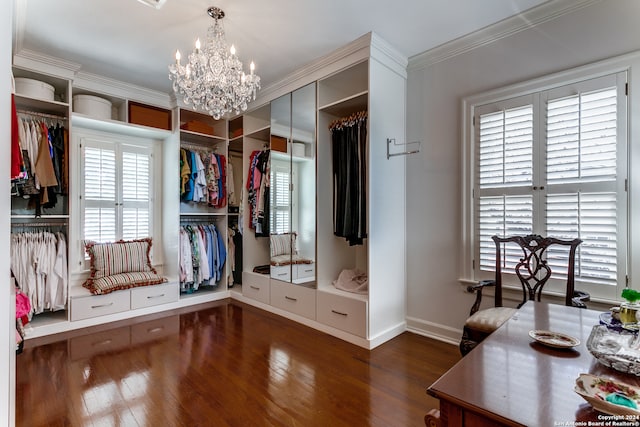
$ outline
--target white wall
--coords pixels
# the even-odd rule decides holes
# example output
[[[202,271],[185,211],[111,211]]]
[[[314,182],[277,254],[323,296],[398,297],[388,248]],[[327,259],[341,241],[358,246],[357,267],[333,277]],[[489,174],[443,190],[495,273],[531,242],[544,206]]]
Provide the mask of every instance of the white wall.
[[[9,248],[10,218],[10,205],[6,202],[0,204],[0,247],[5,255],[0,257],[0,330],[0,348],[4,347],[5,351],[0,351],[0,426],[14,426],[15,414],[14,408],[15,386],[15,306],[13,300],[9,281],[10,273],[8,252]],[[9,171],[10,167],[10,105],[11,81],[10,77],[11,63],[11,51],[13,7],[13,1],[4,1],[3,11],[0,15],[0,94],[2,94],[0,105],[0,153],[4,153],[0,157],[0,200],[10,201]]]
[[[409,140],[423,140],[423,153],[407,158],[407,221],[408,325],[410,329],[454,342],[459,338],[464,320],[473,301],[473,295],[466,293],[459,281],[462,232],[462,98],[492,89],[539,77],[640,49],[640,2],[633,0],[603,0],[592,2],[583,2],[586,6],[531,28],[438,62],[428,60],[428,53],[410,60],[408,82],[407,134]],[[634,77],[639,79],[635,71],[629,80],[633,92]],[[637,114],[631,104],[631,115]]]

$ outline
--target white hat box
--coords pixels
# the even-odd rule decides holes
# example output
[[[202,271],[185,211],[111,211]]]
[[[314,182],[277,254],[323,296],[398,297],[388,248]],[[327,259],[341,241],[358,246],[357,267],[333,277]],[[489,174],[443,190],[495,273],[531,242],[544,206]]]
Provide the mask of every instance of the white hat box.
[[[113,117],[111,112],[112,102],[103,98],[91,95],[80,94],[73,96],[73,111],[82,114],[95,118],[105,120],[109,120]]]
[[[292,145],[292,155],[298,157],[305,157],[305,144],[303,143],[294,142]]]
[[[27,78],[17,77],[19,78],[15,78],[15,82],[16,94],[49,101],[54,101],[55,91],[54,87],[47,83],[38,80]]]

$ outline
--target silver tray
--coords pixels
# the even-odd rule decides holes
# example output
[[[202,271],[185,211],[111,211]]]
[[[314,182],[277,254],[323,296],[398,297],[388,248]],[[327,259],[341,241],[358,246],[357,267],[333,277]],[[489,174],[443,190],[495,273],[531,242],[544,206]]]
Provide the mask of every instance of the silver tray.
[[[586,347],[597,360],[602,364],[619,371],[640,376],[640,340],[639,335],[629,332],[612,330],[603,325],[595,325],[586,343]]]

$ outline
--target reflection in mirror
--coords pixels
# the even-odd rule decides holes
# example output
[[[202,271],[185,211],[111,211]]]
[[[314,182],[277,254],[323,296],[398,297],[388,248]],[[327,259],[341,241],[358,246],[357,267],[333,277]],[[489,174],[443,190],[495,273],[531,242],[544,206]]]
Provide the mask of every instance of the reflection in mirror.
[[[271,258],[271,277],[282,281],[311,284],[315,282],[315,230],[316,226],[315,209],[316,194],[315,177],[316,90],[313,83],[275,100],[271,104],[272,119],[271,124],[270,206]]]

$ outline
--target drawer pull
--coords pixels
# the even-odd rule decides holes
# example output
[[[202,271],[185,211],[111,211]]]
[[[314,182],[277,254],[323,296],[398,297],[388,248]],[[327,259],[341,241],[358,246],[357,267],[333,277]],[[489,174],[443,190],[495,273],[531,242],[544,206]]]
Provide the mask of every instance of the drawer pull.
[[[107,307],[111,306],[115,303],[111,302],[107,304],[96,305],[92,305],[91,308],[93,309]]]
[[[256,290],[260,290],[260,288],[252,285],[250,285],[250,288]]]
[[[297,299],[292,297],[286,296],[285,294],[285,299],[292,301],[295,301],[293,302],[297,301]]]
[[[108,345],[112,343],[112,339],[108,339],[101,341],[92,343],[91,346],[94,347]]]
[[[161,327],[156,327],[147,330],[147,333],[156,333],[161,331],[165,328]]]
[[[308,269],[303,271],[306,273],[309,273],[315,271],[312,269]]]
[[[285,273],[281,273],[276,275],[280,277],[281,276],[286,276],[287,275],[286,271]]]
[[[165,296],[164,292],[163,294],[152,296],[147,296],[147,299],[150,299],[161,298]]]
[[[332,309],[331,312],[332,312],[339,315],[343,316],[347,316],[349,314],[341,312],[340,312]]]

